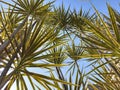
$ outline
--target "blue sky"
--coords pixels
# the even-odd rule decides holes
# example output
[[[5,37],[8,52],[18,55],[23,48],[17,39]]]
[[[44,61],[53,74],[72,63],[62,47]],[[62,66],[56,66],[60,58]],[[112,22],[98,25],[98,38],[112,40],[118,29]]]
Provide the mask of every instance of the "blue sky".
[[[92,3],[97,9],[98,10],[103,13],[105,14],[109,13],[107,11],[106,3],[108,3],[114,8],[118,10],[120,10],[117,8],[120,8],[119,4],[120,6],[120,0],[56,0],[55,5],[58,6],[62,4],[62,2],[63,2],[66,8],[70,5],[72,10],[74,7],[77,11],[78,10],[82,7],[84,11],[85,10],[86,11],[90,9],[92,13],[93,12],[94,12],[90,3]]]
[[[92,7],[90,3],[90,2],[101,12],[105,14],[107,13],[106,2],[107,2],[114,8],[118,10],[119,10],[120,0],[56,0],[55,5],[56,6],[58,6],[62,4],[62,1],[66,8],[68,8],[70,4],[72,10],[74,8],[77,10],[79,10],[82,6],[83,10],[87,11],[87,10],[91,9],[91,12],[93,12]],[[11,2],[11,0],[2,0],[4,1]],[[45,0],[46,2],[50,1],[54,1],[52,0]]]

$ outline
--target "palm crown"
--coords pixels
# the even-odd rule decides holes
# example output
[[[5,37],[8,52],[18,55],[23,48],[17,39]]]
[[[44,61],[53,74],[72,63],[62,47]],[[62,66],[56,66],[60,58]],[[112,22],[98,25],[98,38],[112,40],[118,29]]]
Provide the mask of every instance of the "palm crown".
[[[57,8],[52,6],[54,2],[50,2],[44,5],[44,0],[16,0],[11,4],[1,0],[0,2],[9,6],[7,10],[1,7],[0,18],[0,68],[1,72],[0,77],[0,89],[9,90],[15,83],[16,89],[21,90],[29,90],[28,81],[30,86],[33,90],[38,90],[43,88],[46,90],[55,90],[53,89],[60,90],[87,90],[87,88],[91,88],[95,90],[99,89],[104,90],[119,90],[120,84],[120,72],[119,68],[120,68],[119,62],[120,46],[120,37],[119,35],[120,31],[119,20],[120,14],[115,10],[108,4],[107,5],[109,13],[109,16],[103,15],[102,17],[93,5],[93,7],[96,13],[92,15],[88,12],[83,12],[83,8],[78,12],[75,10],[70,12],[70,8],[66,9],[62,6]],[[83,58],[89,65],[86,67],[93,68],[87,72],[84,67],[81,70],[81,64]],[[48,73],[42,73],[41,71],[43,69]],[[79,41],[80,44],[76,45],[75,41]],[[68,67],[66,71],[63,70],[64,67]],[[66,72],[66,75],[63,73]],[[37,72],[33,70],[37,70]]]

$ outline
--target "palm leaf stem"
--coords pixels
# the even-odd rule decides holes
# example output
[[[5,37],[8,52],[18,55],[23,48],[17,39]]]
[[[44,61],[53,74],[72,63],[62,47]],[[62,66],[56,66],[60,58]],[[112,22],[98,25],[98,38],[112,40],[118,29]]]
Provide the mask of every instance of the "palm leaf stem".
[[[11,66],[14,61],[15,57],[16,59],[17,53],[20,49],[20,47],[23,45],[21,44],[20,43],[19,48],[17,48],[16,52],[15,52],[5,67],[3,71],[0,76],[0,89],[2,89],[3,85],[2,83],[7,73]]]
[[[60,80],[64,80],[65,82],[64,76],[60,68],[61,67],[56,67],[56,70]],[[68,90],[68,89],[67,85],[63,84],[62,83],[64,90]]]
[[[24,25],[28,18],[28,15],[23,21],[16,29],[12,34],[10,37],[12,41],[13,37],[15,37],[15,36],[18,32]],[[9,39],[5,41],[0,47],[0,52],[1,54],[3,50],[9,45],[10,41]]]

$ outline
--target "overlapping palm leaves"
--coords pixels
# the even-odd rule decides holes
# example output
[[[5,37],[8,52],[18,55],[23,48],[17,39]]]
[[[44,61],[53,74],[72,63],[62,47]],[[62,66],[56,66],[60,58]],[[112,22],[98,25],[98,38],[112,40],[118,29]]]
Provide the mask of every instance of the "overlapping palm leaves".
[[[60,81],[61,82],[61,80],[55,79],[52,78],[41,74],[39,72],[37,73],[29,71],[28,67],[29,68],[33,68],[35,67],[44,68],[54,66],[62,66],[59,64],[42,64],[41,65],[40,60],[53,56],[50,54],[44,54],[45,52],[58,46],[63,44],[65,42],[60,41],[55,37],[59,34],[60,30],[55,27],[46,27],[44,23],[45,22],[45,18],[46,17],[41,17],[39,21],[35,18],[32,11],[36,11],[41,9],[48,10],[46,9],[46,5],[43,5],[45,6],[41,6],[41,3],[45,0],[40,1],[40,0],[33,1],[35,0],[30,0],[30,3],[28,0],[22,1],[23,0],[19,0],[16,2],[16,6],[14,6],[10,4],[8,5],[13,6],[6,12],[8,13],[1,12],[1,45],[0,47],[1,67],[3,70],[0,77],[0,89],[4,87],[6,89],[10,89],[14,82],[17,86],[16,88],[21,90],[26,89],[24,90],[28,90],[28,87],[25,81],[25,77],[27,77],[33,89],[34,90],[37,88],[41,88],[39,86],[39,84],[45,87],[47,84],[55,87],[53,84],[47,81],[48,80]],[[33,78],[36,82],[40,83],[37,85],[31,80],[33,80]],[[51,44],[56,41],[56,43],[58,41],[59,42],[55,45]],[[27,10],[26,8],[29,8],[25,5],[28,5],[31,10]],[[46,13],[41,13],[45,16],[46,16]],[[50,2],[47,6],[50,6],[51,3]],[[13,18],[14,22],[10,22]],[[60,38],[64,37],[62,36],[58,37]],[[38,16],[41,14],[37,14]],[[34,62],[39,61],[36,63]],[[62,81],[62,82],[67,83],[63,81]],[[20,12],[20,17],[19,15]],[[30,20],[28,19],[31,18]]]
[[[76,46],[74,41],[72,41],[72,46],[70,45],[69,47],[69,44],[65,45],[65,47],[61,47],[55,48],[54,49],[49,51],[49,53],[56,53],[60,52],[54,60],[49,58],[47,60],[50,62],[59,64],[61,63],[66,65],[63,67],[56,67],[56,72],[58,76],[59,79],[69,82],[75,84],[73,85],[68,85],[70,84],[64,85],[66,84],[59,83],[55,81],[54,82],[55,85],[64,90],[75,90],[86,89],[87,83],[86,81],[88,80],[85,78],[85,75],[80,69],[78,62],[81,58],[76,57],[83,54],[83,48]],[[55,78],[56,76],[55,72],[53,72],[55,73],[51,72],[51,77]],[[65,72],[62,68],[65,68],[65,67],[67,68],[66,75]],[[65,61],[67,58],[67,62]]]
[[[54,15],[52,17],[53,19],[51,21],[52,24],[54,25],[54,24],[59,22],[59,27],[63,27],[64,31],[65,29],[69,29],[70,18],[71,16],[70,11],[70,7],[67,9],[66,10],[63,4],[61,5],[63,6],[56,8],[55,6],[53,10],[54,11]]]
[[[120,79],[119,78],[111,68],[109,65],[106,65],[104,64],[106,62],[99,62],[99,64],[103,66],[100,67],[96,69],[94,74],[90,77],[90,81],[91,80],[96,83],[96,84],[92,86],[93,85],[89,85],[93,88],[97,88],[98,86],[100,90],[119,90],[120,84]],[[117,66],[115,64],[113,65],[117,67],[115,68],[119,70],[119,67],[118,69]],[[103,64],[105,65],[103,65],[101,64]]]
[[[90,80],[96,84],[90,83],[88,85],[96,90],[98,86],[105,90],[119,90],[120,75],[119,64],[120,44],[119,28],[120,30],[119,22],[120,14],[109,5],[108,4],[109,17],[105,15],[101,16],[97,10],[93,7],[96,12],[96,16],[92,15],[91,16],[89,12],[85,13],[81,8],[79,14],[75,9],[72,13],[68,7],[67,11],[62,4],[62,8],[54,8],[54,10],[51,10],[51,5],[53,2],[47,3],[49,4],[44,4],[44,0],[17,0],[12,2],[16,5],[5,2],[1,0],[1,2],[10,6],[7,11],[2,8],[0,14],[0,68],[1,72],[0,81],[0,89],[4,88],[5,89],[9,90],[14,83],[18,87],[15,87],[19,90],[28,90],[28,84],[26,83],[26,79],[28,80],[33,90],[41,89],[41,86],[48,90],[52,90],[55,88],[58,90],[64,89],[67,90],[79,90],[81,89],[86,90],[88,82],[87,82],[86,78]],[[78,61],[84,58],[89,62],[94,61],[89,65],[93,66],[93,69],[86,73],[83,73],[80,68]],[[43,68],[48,70],[52,74],[46,75],[39,72],[36,72],[29,70],[34,68]],[[76,35],[82,43],[76,47],[74,40],[70,38]],[[67,70],[69,78],[66,77],[60,66],[65,66],[70,69]],[[72,59],[70,64],[64,61],[68,59]],[[67,34],[62,32],[63,30],[67,31]],[[54,75],[54,69],[58,75]],[[70,39],[73,43],[69,43]],[[74,35],[71,35],[72,32]],[[75,78],[74,80],[71,78]],[[70,86],[74,84],[74,86]],[[64,44],[68,43],[70,44]]]
[[[119,63],[119,45],[120,47],[119,40],[119,22],[117,20],[118,16],[118,12],[114,11],[110,5],[108,5],[107,4],[110,17],[105,17],[107,19],[105,22],[102,18],[99,13],[93,5],[93,7],[96,12],[96,14],[99,16],[92,22],[85,18],[83,18],[84,22],[89,26],[85,26],[84,29],[88,31],[82,36],[80,36],[83,41],[87,44],[87,47],[86,47],[89,51],[92,50],[97,51],[95,52],[90,54],[89,54],[84,57],[89,58],[93,58],[93,59],[97,58],[101,60],[99,61],[102,61],[102,65],[101,63],[97,63],[98,66],[94,66],[93,71],[92,69],[89,73],[90,75],[90,72],[97,72],[97,74],[95,77],[94,75],[95,79],[94,81],[92,77],[92,79],[96,84],[101,86],[104,82],[104,88],[101,89],[109,90],[107,89],[114,90],[118,90],[119,86],[119,83],[116,85],[113,80],[104,77],[107,77],[104,75],[108,75],[110,78],[114,76],[115,74],[114,80],[115,78],[118,83],[120,79]],[[112,83],[111,84],[111,87],[107,86],[108,82]],[[107,68],[107,67],[111,69],[104,70]],[[108,18],[109,18],[109,22],[107,22]],[[115,62],[118,62],[116,65]],[[101,77],[102,79],[102,80],[100,79]],[[103,83],[102,81],[103,79]],[[114,75],[111,75],[112,74]]]
[[[72,86],[68,85],[69,90],[80,90],[81,89],[86,90],[87,82],[86,84],[87,78],[86,80],[85,74],[80,68],[80,66],[79,61],[83,58],[78,57],[81,56],[84,54],[84,48],[80,48],[82,47],[82,41],[81,44],[77,45],[75,43],[73,39],[70,46],[69,43],[66,47],[67,53],[66,53],[70,59],[72,61],[68,61],[70,62],[69,65],[67,72],[67,74],[68,72],[70,76],[69,77],[69,81],[74,83],[78,85],[79,86]]]
[[[75,76],[73,76],[71,73],[69,75],[64,75],[64,78],[66,78],[66,81],[74,84],[74,85],[70,85],[71,84],[63,85],[62,83],[59,83],[55,81],[54,82],[55,85],[60,88],[60,90],[80,90],[80,89],[87,90],[87,80],[85,79],[84,74],[79,74],[79,71],[76,70],[76,72],[74,72]],[[55,78],[55,75],[53,73],[51,73],[51,77]],[[82,72],[81,72],[82,73]],[[65,80],[65,79],[64,79]],[[52,89],[52,88],[51,88]],[[58,89],[59,90],[59,89]]]

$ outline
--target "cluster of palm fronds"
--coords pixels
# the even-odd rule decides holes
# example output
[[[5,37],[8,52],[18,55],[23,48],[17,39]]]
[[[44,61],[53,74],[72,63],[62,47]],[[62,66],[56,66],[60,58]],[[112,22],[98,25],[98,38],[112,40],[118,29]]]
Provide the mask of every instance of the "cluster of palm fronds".
[[[90,11],[84,12],[82,8],[78,13],[76,10],[71,11],[70,8],[65,9],[63,4],[62,7],[53,7],[54,2],[44,3],[45,0],[13,0],[12,4],[4,1],[5,0],[0,0],[0,3],[8,5],[8,10],[3,7],[1,8],[0,17],[0,89],[9,90],[14,86],[16,86],[16,90],[60,90],[85,90],[89,89],[98,90],[120,90],[120,62],[119,58],[120,52],[120,14],[109,5],[107,5],[110,16],[102,14],[102,15],[98,12],[94,6],[95,13],[91,15]],[[90,71],[87,71],[86,67],[82,67],[83,59]]]

